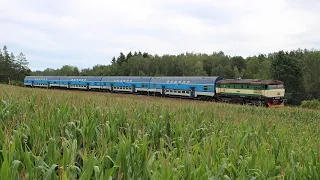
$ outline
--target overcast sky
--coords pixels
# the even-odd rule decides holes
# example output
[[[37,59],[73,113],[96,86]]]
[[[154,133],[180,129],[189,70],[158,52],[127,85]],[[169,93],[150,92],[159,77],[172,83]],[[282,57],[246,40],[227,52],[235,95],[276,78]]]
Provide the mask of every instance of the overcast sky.
[[[281,50],[289,50],[299,48],[318,48],[320,44],[320,0],[156,0],[53,0],[49,1],[41,0],[0,0],[0,46],[7,45],[10,52],[18,53],[23,52],[29,61],[32,70],[49,68],[58,68],[66,64],[75,65],[81,68],[91,67],[96,64],[109,64],[113,56],[118,56],[120,52],[139,51],[155,54],[178,54],[187,52],[208,53],[223,51],[229,55],[236,55],[249,56]]]

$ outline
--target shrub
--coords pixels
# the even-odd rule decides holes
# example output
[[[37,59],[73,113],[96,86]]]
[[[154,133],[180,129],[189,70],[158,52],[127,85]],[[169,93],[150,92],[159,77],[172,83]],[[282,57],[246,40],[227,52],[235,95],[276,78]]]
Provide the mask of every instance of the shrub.
[[[13,80],[11,82],[10,80],[10,85],[19,86],[23,87],[24,85],[25,84],[21,81],[17,81]]]
[[[302,101],[301,106],[301,107],[305,108],[314,109],[319,109],[320,111],[320,101],[318,100],[312,99],[314,100],[306,100]]]

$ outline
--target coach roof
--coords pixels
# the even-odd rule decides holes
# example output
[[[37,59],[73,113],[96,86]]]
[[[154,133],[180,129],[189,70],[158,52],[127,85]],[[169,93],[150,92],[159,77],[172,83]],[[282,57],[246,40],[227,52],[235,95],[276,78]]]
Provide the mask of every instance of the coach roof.
[[[60,78],[60,76],[27,76],[26,75],[25,80],[59,80]]]
[[[149,82],[151,78],[151,76],[104,76],[102,79],[102,81],[109,82],[130,82],[128,81],[133,82]]]
[[[222,77],[216,76],[166,76],[162,77],[152,77],[150,83],[167,83],[173,81],[175,82],[172,83],[177,83],[174,81],[185,81],[189,82],[186,84],[205,84],[209,83],[210,84],[214,84],[219,80],[223,79]]]
[[[100,81],[102,78],[102,76],[61,76],[60,80],[65,81],[65,80],[76,81]]]

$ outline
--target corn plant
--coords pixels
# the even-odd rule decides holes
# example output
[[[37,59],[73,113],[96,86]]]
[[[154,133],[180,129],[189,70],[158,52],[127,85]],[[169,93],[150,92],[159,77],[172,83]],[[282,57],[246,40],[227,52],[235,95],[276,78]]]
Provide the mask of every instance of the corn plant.
[[[320,111],[289,107],[270,109],[255,107],[154,97],[73,91],[23,88],[1,85],[0,90],[0,175],[1,179],[122,179],[320,179]]]

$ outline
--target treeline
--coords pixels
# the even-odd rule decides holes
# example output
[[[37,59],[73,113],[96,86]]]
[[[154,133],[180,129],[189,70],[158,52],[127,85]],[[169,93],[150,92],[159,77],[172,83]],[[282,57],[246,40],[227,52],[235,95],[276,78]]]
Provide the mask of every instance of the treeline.
[[[289,104],[300,104],[302,100],[315,99],[320,99],[320,51],[310,50],[303,50],[299,49],[288,52],[281,51],[268,54],[262,54],[255,56],[244,58],[240,56],[229,56],[221,52],[215,52],[211,54],[202,54],[188,53],[177,55],[152,55],[147,53],[135,52],[126,54],[122,53],[117,57],[113,58],[110,65],[96,65],[93,67],[80,70],[74,66],[66,65],[59,69],[52,69],[48,68],[43,71],[37,71],[32,74],[37,75],[48,75],[103,76],[114,76],[118,75],[125,76],[221,76],[225,78],[238,78],[236,77],[255,79],[276,79],[285,82],[286,96]]]
[[[15,83],[20,82],[20,85],[24,78],[24,77],[31,74],[31,70],[28,68],[28,64],[29,64],[24,54],[22,53],[17,54],[19,55],[15,55],[11,52],[10,54],[7,48],[7,46],[4,46],[2,50],[0,48],[0,83],[9,83],[7,82]]]

